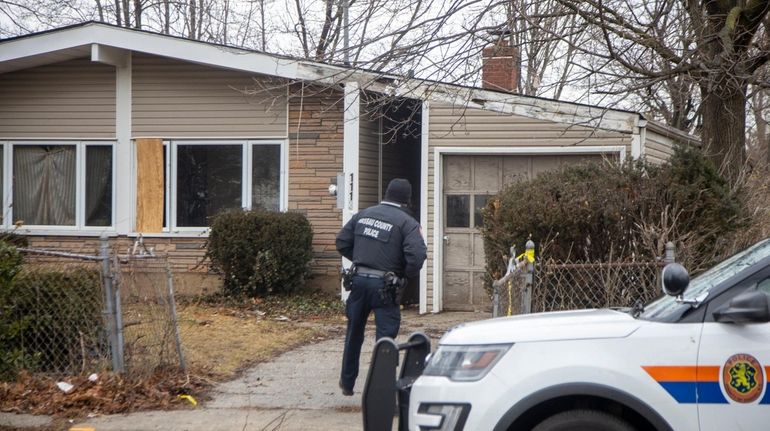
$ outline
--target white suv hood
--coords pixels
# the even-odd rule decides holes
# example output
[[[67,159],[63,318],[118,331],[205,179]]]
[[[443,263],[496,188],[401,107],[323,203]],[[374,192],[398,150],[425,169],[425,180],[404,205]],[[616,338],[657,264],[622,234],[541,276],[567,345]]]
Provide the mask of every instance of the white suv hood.
[[[585,339],[620,338],[628,336],[643,324],[626,313],[605,309],[541,313],[500,318],[468,323],[457,326],[442,337],[440,344],[449,345],[492,344]]]

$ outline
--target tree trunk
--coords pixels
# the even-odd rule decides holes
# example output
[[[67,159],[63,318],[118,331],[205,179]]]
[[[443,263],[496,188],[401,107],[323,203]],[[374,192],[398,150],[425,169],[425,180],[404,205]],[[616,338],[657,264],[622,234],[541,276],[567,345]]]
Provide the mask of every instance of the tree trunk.
[[[261,25],[260,29],[261,43],[261,50],[264,52],[266,49],[266,40],[265,17],[265,3],[264,5],[265,0],[259,0],[260,12]]]
[[[142,19],[143,9],[142,0],[134,0],[134,20],[135,18],[134,28],[141,29],[142,27]]]
[[[115,10],[116,22],[117,26],[122,26],[122,25],[121,5],[120,0],[115,0]]]
[[[164,32],[165,34],[169,34],[170,26],[170,0],[164,0]]]
[[[104,22],[104,12],[103,7],[100,0],[96,0],[98,15],[99,13],[99,20],[100,22]]]
[[[197,17],[196,8],[196,0],[189,0],[189,9],[188,16],[189,30],[188,39],[195,39],[196,33],[196,21]]]
[[[701,85],[701,110],[703,125],[703,129],[701,134],[704,153],[708,156],[728,179],[735,179],[746,161],[745,136],[747,91],[745,84],[738,88],[734,88],[738,85],[727,85],[723,86],[714,85],[716,91],[709,91],[706,85]]]
[[[130,13],[129,0],[122,0],[123,16],[124,26],[127,28],[131,27],[130,26]]]

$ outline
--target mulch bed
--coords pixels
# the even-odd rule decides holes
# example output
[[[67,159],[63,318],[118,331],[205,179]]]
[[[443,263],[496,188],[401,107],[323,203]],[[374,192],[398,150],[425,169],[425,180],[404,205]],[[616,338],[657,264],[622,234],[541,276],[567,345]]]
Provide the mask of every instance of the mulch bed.
[[[90,381],[87,376],[81,376],[59,379],[25,373],[20,374],[15,382],[0,382],[0,411],[7,412],[53,415],[59,417],[83,417],[89,415],[123,413],[145,409],[164,409],[177,408],[191,404],[188,400],[179,397],[179,395],[190,395],[197,399],[212,385],[205,379],[186,375],[180,372],[168,371],[159,371],[152,375],[141,377],[131,377],[110,373],[99,374],[95,382]],[[67,394],[56,386],[61,380],[75,386]]]

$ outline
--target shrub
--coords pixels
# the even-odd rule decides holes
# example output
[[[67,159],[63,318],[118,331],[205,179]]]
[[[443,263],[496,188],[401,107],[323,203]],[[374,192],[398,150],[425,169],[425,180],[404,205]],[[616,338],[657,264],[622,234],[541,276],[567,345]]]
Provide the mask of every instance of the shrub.
[[[20,369],[45,372],[63,372],[78,366],[85,360],[84,355],[101,354],[103,348],[100,344],[103,328],[100,272],[94,269],[72,268],[67,269],[31,268],[20,272],[5,290],[5,312],[0,319],[0,326],[13,328],[5,342],[14,353],[5,364],[5,378],[10,377]]]
[[[698,150],[678,148],[669,162],[659,167],[640,162],[612,163],[608,161],[568,167],[562,170],[543,173],[535,179],[509,185],[490,201],[483,211],[484,225],[482,229],[487,265],[487,281],[502,276],[505,269],[504,260],[512,243],[522,252],[526,240],[531,236],[539,246],[546,246],[548,258],[577,261],[648,260],[661,255],[666,241],[678,241],[677,250],[686,250],[687,257],[701,266],[714,260],[728,234],[738,228],[743,206],[740,195],[732,192],[727,182]]]
[[[212,268],[221,271],[224,277],[224,293],[231,296],[258,296],[273,293],[290,293],[302,286],[310,273],[310,262],[312,258],[312,229],[305,215],[292,212],[283,213],[258,211],[229,211],[216,216],[213,220],[207,246],[207,256],[211,261]]]
[[[20,333],[24,328],[26,321],[19,321],[11,318],[13,310],[11,284],[14,278],[21,268],[22,257],[16,248],[0,240],[0,347],[0,380],[6,380],[14,377],[17,369],[23,367],[23,353],[17,342]]]
[[[22,247],[20,248],[28,247],[29,241],[27,236],[18,234],[13,232],[0,232],[0,241],[4,242],[11,245],[15,247]]]

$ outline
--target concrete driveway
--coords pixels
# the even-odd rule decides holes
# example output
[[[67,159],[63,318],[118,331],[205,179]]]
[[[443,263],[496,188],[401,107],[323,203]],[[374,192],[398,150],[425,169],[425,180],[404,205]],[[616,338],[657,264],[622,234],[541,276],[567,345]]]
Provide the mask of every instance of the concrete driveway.
[[[354,397],[343,397],[337,385],[344,339],[344,335],[314,344],[306,345],[283,354],[268,362],[258,364],[235,380],[218,385],[212,391],[212,400],[191,410],[159,411],[148,411],[122,415],[113,415],[94,418],[81,425],[88,425],[99,431],[176,430],[181,431],[245,430],[339,430],[362,430],[361,396],[374,342],[374,325],[367,328],[366,338],[361,357],[361,373],[356,383]],[[440,337],[447,329],[460,323],[490,317],[484,313],[446,313],[419,315],[412,311],[406,311],[403,316],[401,334],[398,341],[403,343],[413,331],[421,331],[430,337],[434,349]],[[23,426],[11,423],[12,418],[20,420],[19,416],[0,415],[0,429],[5,425]]]

